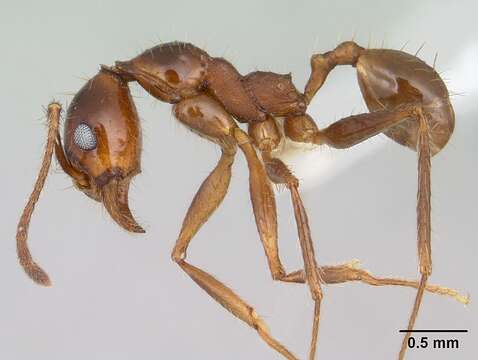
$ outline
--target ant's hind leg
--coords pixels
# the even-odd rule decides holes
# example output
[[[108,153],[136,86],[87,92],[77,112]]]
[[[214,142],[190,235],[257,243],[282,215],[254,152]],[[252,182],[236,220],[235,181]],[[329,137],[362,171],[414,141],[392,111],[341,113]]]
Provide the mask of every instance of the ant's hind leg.
[[[311,67],[311,72],[310,77],[306,85],[304,93],[307,103],[310,103],[313,97],[322,86],[330,72],[338,65],[350,65],[355,66],[359,58],[366,50],[352,41],[347,41],[338,45],[334,50],[321,54],[316,54],[312,56],[310,61]]]
[[[413,103],[402,105],[393,110],[384,110],[352,116],[339,120],[323,130],[319,130],[313,121],[308,115],[286,119],[284,126],[285,134],[293,140],[318,144],[327,144],[336,148],[347,148],[359,143],[407,119],[412,118],[419,122],[417,138],[418,166],[417,222],[419,267],[421,276],[412,312],[409,319],[408,329],[412,330],[420,307],[427,282],[432,270],[431,253],[431,237],[430,198],[431,190],[430,185],[431,155],[430,140],[431,134],[427,119],[421,107]],[[406,333],[402,343],[399,358],[403,359],[407,347],[407,343],[410,333]]]
[[[287,137],[294,141],[319,145],[325,144],[338,149],[342,149],[351,147],[385,131],[411,117],[415,117],[419,108],[415,103],[402,105],[392,110],[383,110],[367,113],[358,114],[343,118],[335,122],[323,129],[319,129],[313,119],[308,115],[295,116],[286,118],[284,122],[284,131]]]
[[[430,129],[426,118],[422,111],[418,111],[419,123],[417,148],[418,158],[418,181],[417,204],[417,221],[419,269],[421,274],[420,282],[407,329],[413,330],[416,319],[422,300],[427,281],[432,271],[431,246],[431,205],[430,201],[431,195],[431,160],[430,137]],[[407,348],[407,342],[412,332],[407,332],[404,337],[399,355],[399,359],[403,359]]]

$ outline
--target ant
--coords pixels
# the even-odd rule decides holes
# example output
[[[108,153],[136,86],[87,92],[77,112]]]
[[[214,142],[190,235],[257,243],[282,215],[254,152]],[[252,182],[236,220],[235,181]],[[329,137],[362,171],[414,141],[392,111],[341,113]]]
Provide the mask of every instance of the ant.
[[[226,59],[214,57],[192,44],[180,42],[165,43],[147,50],[129,61],[116,62],[114,66],[105,66],[79,90],[67,110],[64,129],[63,144],[59,131],[61,105],[53,101],[48,107],[48,135],[44,157],[35,186],[19,222],[17,232],[17,250],[20,263],[30,278],[42,286],[51,286],[50,278],[33,259],[27,245],[28,228],[32,213],[46,179],[53,152],[62,168],[72,179],[75,187],[91,198],[102,203],[115,222],[129,232],[144,233],[143,229],[135,220],[128,206],[129,185],[133,177],[141,172],[140,158],[142,147],[141,129],[137,112],[127,82],[136,81],[155,98],[173,105],[173,115],[194,133],[219,145],[222,153],[218,163],[199,188],[187,212],[171,257],[201,288],[235,316],[251,326],[267,344],[288,359],[298,359],[290,351],[270,334],[265,323],[252,307],[227,286],[208,273],[186,261],[186,252],[192,238],[220,205],[227,192],[231,177],[231,170],[238,147],[248,163],[251,201],[257,227],[273,280],[307,284],[315,305],[309,359],[315,359],[322,297],[322,285],[359,281],[375,286],[393,285],[418,288],[407,328],[412,331],[425,291],[451,296],[464,303],[469,300],[451,289],[427,284],[432,268],[431,248],[430,187],[431,158],[446,145],[454,129],[454,113],[446,86],[435,70],[417,57],[401,51],[386,49],[366,49],[349,40],[340,44],[333,51],[311,56],[311,73],[303,94],[297,90],[290,74],[256,71],[243,76]],[[378,277],[349,263],[329,266],[317,265],[307,214],[299,193],[299,181],[285,163],[273,156],[273,152],[285,137],[296,142],[330,146],[339,149],[349,148],[381,133],[418,153],[418,186],[417,209],[419,281]],[[351,65],[357,69],[359,86],[370,112],[343,118],[320,130],[305,110],[330,73],[337,65]],[[287,273],[279,258],[276,207],[272,183],[284,185],[290,192],[305,269]],[[403,360],[407,347],[408,333],[404,337],[399,356]],[[235,122],[247,124],[247,133]]]

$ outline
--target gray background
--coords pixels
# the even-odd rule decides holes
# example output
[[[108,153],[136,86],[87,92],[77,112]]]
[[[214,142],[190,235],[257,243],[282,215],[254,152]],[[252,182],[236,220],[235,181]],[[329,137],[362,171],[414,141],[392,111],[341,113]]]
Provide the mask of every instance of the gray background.
[[[398,48],[407,43],[405,50],[413,53],[426,41],[420,56],[430,64],[438,51],[437,67],[452,91],[457,120],[455,133],[446,149],[433,159],[433,282],[476,295],[476,235],[478,102],[476,2],[424,1],[308,1],[162,2],[79,1],[73,2],[0,2],[1,75],[0,100],[2,105],[0,255],[0,359],[279,359],[251,329],[222,309],[170,261],[170,253],[184,215],[197,188],[217,162],[219,149],[185,130],[172,118],[169,106],[155,101],[137,86],[132,86],[144,130],[143,173],[135,179],[131,197],[133,210],[148,232],[143,236],[128,234],[112,222],[103,208],[72,188],[70,180],[61,171],[52,169],[31,224],[30,241],[33,254],[51,276],[55,286],[49,290],[36,286],[25,276],[16,259],[14,234],[17,222],[38,171],[46,133],[43,107],[54,98],[66,105],[85,80],[95,74],[100,64],[128,58],[162,41],[187,40],[205,48],[210,54],[227,58],[243,73],[258,69],[292,73],[297,86],[302,90],[309,73],[309,55],[325,51],[352,37],[365,46]],[[302,192],[309,215],[319,263],[334,264],[357,258],[375,274],[417,278],[415,227],[416,155],[381,136],[345,152],[324,148],[304,151],[290,146],[283,155],[302,180]],[[191,243],[189,261],[216,275],[250,302],[267,321],[273,334],[302,359],[307,356],[313,307],[306,286],[272,283],[254,223],[248,193],[247,166],[239,153],[229,194],[221,207]],[[416,291],[400,288],[374,288],[356,283],[325,288],[318,355],[323,359],[395,359],[401,340],[398,329],[405,327]],[[460,339],[460,350],[409,350],[407,359],[476,359],[476,302],[465,307],[448,298],[427,294],[416,327],[471,329],[466,335],[440,335]],[[308,111],[322,127],[348,114],[365,111],[352,68],[339,68],[330,77]],[[281,253],[289,271],[302,266],[288,193],[278,193]]]

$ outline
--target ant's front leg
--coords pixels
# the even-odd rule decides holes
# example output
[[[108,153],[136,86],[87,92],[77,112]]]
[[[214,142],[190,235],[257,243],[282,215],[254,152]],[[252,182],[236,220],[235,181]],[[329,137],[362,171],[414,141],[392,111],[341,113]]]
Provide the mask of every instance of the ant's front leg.
[[[271,336],[265,323],[252,307],[227,286],[208,273],[186,262],[186,253],[190,242],[200,228],[209,218],[222,201],[227,192],[231,176],[231,168],[238,144],[241,148],[247,147],[241,134],[247,136],[237,127],[232,118],[218,101],[208,95],[203,95],[183,100],[174,106],[174,113],[177,119],[199,135],[217,143],[222,149],[222,155],[216,167],[201,185],[192,202],[186,215],[177,241],[172,254],[172,258],[194,281],[227,310],[256,330],[261,338],[271,347],[290,360],[296,360],[295,356],[283,345]],[[250,184],[260,190],[262,195],[267,197],[267,187],[257,186],[264,183],[259,179],[257,185]],[[267,207],[269,203],[265,201],[257,206]],[[257,171],[251,178],[258,179]]]

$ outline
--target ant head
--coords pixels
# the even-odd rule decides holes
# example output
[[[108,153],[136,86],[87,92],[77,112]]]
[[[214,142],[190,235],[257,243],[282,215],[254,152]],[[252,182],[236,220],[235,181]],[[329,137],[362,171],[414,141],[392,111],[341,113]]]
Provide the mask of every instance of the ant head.
[[[21,264],[28,275],[40,285],[49,286],[50,282],[48,275],[32,258],[27,243],[29,223],[45,181],[54,151],[59,162],[66,173],[71,176],[76,187],[95,200],[102,202],[113,219],[126,230],[134,232],[145,232],[134,219],[128,207],[128,191],[131,178],[140,172],[141,133],[138,116],[126,82],[104,66],[99,73],[87,82],[74,98],[67,112],[64,139],[66,144],[63,148],[59,132],[61,106],[56,102],[51,103],[48,108],[49,129],[44,157],[34,189],[24,210],[17,228],[17,253]]]
[[[64,170],[71,176],[76,187],[95,200],[103,202],[107,210],[115,221],[126,230],[134,232],[145,232],[133,218],[128,205],[128,189],[132,177],[140,172],[141,133],[139,125],[139,119],[126,82],[114,73],[103,68],[98,74],[88,81],[76,95],[68,109],[66,119],[64,133],[64,154],[60,145],[56,147],[56,155]]]

